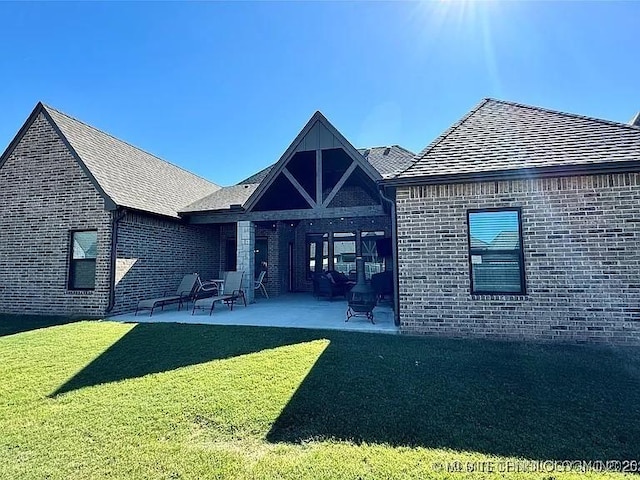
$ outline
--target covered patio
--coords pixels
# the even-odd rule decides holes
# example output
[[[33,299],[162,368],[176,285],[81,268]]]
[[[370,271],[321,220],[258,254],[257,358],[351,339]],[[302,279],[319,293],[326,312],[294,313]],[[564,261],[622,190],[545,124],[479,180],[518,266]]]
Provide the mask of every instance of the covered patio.
[[[199,310],[192,315],[192,304],[178,311],[177,305],[169,305],[163,310],[157,309],[151,317],[145,312],[140,312],[136,317],[132,312],[111,317],[113,321],[142,323],[149,322],[169,322],[195,324],[253,326],[322,329],[341,330],[395,334],[399,332],[399,327],[394,324],[393,311],[389,302],[382,302],[373,310],[375,325],[363,317],[353,317],[346,323],[347,301],[342,299],[334,299],[330,301],[324,298],[317,299],[307,293],[296,293],[269,298],[256,298],[255,303],[249,303],[246,308],[242,303],[236,304],[232,310],[222,304],[216,305],[212,315]]]

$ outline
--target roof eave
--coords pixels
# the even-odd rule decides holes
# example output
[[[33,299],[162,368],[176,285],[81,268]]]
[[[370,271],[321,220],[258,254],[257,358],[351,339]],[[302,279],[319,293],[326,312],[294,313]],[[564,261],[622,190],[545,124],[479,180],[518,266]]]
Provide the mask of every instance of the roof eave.
[[[4,151],[0,157],[0,169],[6,161],[19,143],[28,129],[35,120],[44,107],[42,102],[38,102],[31,113],[18,131],[17,133]]]
[[[481,172],[471,172],[437,175],[426,175],[410,177],[384,179],[381,183],[386,186],[410,186],[484,182],[495,181],[518,180],[532,178],[544,178],[602,174],[640,172],[640,160],[623,161],[589,164],[552,166]]]
[[[230,214],[240,214],[246,212],[245,208],[241,207],[242,208],[232,208],[229,207],[225,208],[206,209],[198,210],[182,210],[177,213],[181,217],[188,215],[208,214],[212,213],[221,214],[229,213]]]
[[[56,132],[61,140],[72,155],[88,179],[90,180],[94,187],[103,198],[105,203],[105,210],[115,210],[120,206],[106,192],[72,145],[50,114],[45,106],[41,102],[37,105],[41,106],[41,110],[52,127]]]

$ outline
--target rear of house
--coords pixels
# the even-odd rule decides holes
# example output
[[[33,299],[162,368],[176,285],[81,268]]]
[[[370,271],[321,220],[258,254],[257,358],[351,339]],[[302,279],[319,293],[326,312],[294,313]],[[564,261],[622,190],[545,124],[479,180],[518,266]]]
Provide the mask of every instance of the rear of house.
[[[402,333],[579,342],[640,343],[640,127],[486,99],[417,155],[397,145],[357,150],[319,111],[314,114],[277,162],[234,186],[220,187],[40,103],[0,159],[0,312],[100,316],[133,310],[139,299],[160,296],[188,273],[198,272],[203,278],[217,278],[222,270],[244,270],[244,288],[251,300],[255,276],[266,270],[265,285],[270,295],[312,291],[314,275],[331,270],[353,275],[356,257],[364,257],[367,280],[380,272],[393,281],[395,319]]]

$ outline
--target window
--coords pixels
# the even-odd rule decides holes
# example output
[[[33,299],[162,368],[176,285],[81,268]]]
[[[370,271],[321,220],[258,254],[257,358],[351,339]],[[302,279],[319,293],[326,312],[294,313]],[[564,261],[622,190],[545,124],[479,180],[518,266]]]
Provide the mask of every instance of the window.
[[[361,232],[362,256],[365,262],[365,278],[370,279],[372,275],[385,271],[384,262],[384,257],[379,254],[377,246],[378,241],[384,239],[384,231],[377,231],[365,232]]]
[[[307,259],[307,277],[312,278],[314,272],[321,272],[328,269],[328,234],[309,234],[306,239]]]
[[[334,233],[333,238],[333,254],[334,260],[333,265],[333,269],[348,276],[351,271],[355,271],[356,267],[355,258],[356,260],[356,237],[355,233]]]
[[[97,248],[97,231],[76,231],[71,233],[71,246],[68,283],[68,288],[75,290],[93,290],[95,287],[95,279]]]
[[[472,210],[468,212],[470,268],[471,294],[525,294],[525,282],[521,227],[521,209],[510,209]]]

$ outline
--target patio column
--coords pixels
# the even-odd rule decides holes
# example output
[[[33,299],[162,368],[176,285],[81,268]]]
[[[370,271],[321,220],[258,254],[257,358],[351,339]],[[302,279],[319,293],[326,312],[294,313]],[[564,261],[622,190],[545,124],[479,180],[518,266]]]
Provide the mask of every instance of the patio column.
[[[243,282],[243,288],[246,297],[247,303],[253,303],[254,297],[255,253],[255,225],[250,221],[237,221],[237,271],[244,271]]]

